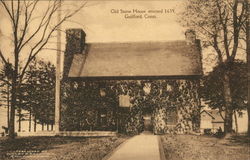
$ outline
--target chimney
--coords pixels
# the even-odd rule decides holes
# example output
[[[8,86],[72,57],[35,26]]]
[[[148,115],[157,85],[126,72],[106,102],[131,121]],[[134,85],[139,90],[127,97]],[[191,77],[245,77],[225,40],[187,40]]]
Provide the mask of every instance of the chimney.
[[[190,29],[189,29],[185,32],[185,36],[187,44],[195,44],[196,40],[196,35],[194,30]]]
[[[67,29],[66,32],[66,50],[69,54],[70,51],[71,54],[82,53],[83,49],[84,51],[85,43],[85,39],[86,35],[84,31],[81,29],[75,28],[71,28],[73,29]]]
[[[63,76],[64,78],[68,77],[69,72],[70,68],[74,55],[75,54],[79,54],[83,53],[83,52],[85,45],[85,39],[86,35],[84,31],[81,29],[73,28],[71,29],[67,29],[66,32],[66,47],[64,57],[64,63]]]

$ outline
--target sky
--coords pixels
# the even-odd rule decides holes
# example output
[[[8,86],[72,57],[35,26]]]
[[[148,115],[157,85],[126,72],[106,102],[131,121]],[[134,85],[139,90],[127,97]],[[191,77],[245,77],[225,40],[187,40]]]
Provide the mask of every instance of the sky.
[[[177,22],[177,14],[181,9],[182,1],[174,0],[167,1],[87,1],[86,6],[68,21],[61,26],[61,30],[64,31],[69,28],[82,28],[86,34],[86,43],[97,42],[123,42],[146,41],[168,41],[184,39],[184,35],[185,29],[180,26]],[[1,21],[0,26],[0,45],[1,49],[6,55],[11,52],[11,25],[7,16],[0,7],[0,17]],[[55,64],[56,58],[56,51],[47,50],[39,53],[39,57],[51,61]],[[84,2],[81,1],[65,1],[65,4],[62,9],[62,14],[70,8],[71,9],[78,6]],[[44,13],[48,2],[43,0],[39,5],[39,9],[35,12],[37,15]],[[141,11],[158,10],[162,10],[167,13],[144,13],[133,12],[133,10]],[[127,16],[142,15],[143,18],[125,18],[125,14],[120,12],[131,11]],[[48,49],[49,48],[56,48],[56,39],[51,39]],[[63,33],[61,39],[63,50],[65,46],[65,33]],[[154,16],[157,18],[144,18],[145,15],[150,16]],[[35,29],[35,25],[29,29],[31,31]],[[24,52],[23,61],[26,57]],[[56,16],[54,22],[57,22]],[[119,13],[116,13],[118,9]]]
[[[88,0],[84,8],[80,11],[68,21],[61,26],[62,33],[61,40],[61,46],[63,51],[65,48],[65,30],[71,28],[80,28],[84,30],[86,34],[86,43],[101,42],[124,42],[147,41],[163,41],[184,40],[185,36],[184,35],[186,28],[181,27],[177,21],[179,12],[183,10],[184,5],[183,4],[185,0],[168,0],[164,1],[160,0],[133,1],[127,0],[126,1],[116,0],[111,1],[109,0],[104,1]],[[0,49],[8,58],[13,49],[10,47],[13,46],[11,40],[11,25],[6,13],[0,6]],[[56,33],[53,38],[49,41],[47,48],[53,49],[55,50],[44,50],[37,56],[46,61],[50,61],[55,64],[56,60]],[[85,2],[79,0],[71,1],[67,0],[62,7],[62,14],[69,10],[73,10]],[[203,50],[203,67],[205,72],[211,71],[213,65],[206,59],[208,54],[214,52],[211,50]],[[40,1],[34,16],[42,15],[45,11],[49,1]],[[26,51],[30,48],[28,44],[23,51],[21,59],[24,63],[27,59]],[[37,24],[36,22],[29,29],[28,35],[35,30]],[[143,11],[147,12],[150,11],[163,11],[163,13],[137,13]],[[137,16],[140,15],[144,18],[125,18],[125,16],[130,17]],[[58,21],[57,16],[54,16],[53,23]],[[61,67],[63,69],[63,56],[62,54]],[[145,18],[145,16],[155,16],[155,18]],[[124,14],[125,11],[131,11],[131,13]],[[37,39],[42,35],[38,35],[35,39]],[[133,13],[134,9],[138,11]],[[40,20],[38,16],[37,22]]]
[[[87,6],[77,15],[73,17],[73,20],[78,22],[79,24],[70,23],[65,23],[62,28],[77,27],[83,28],[87,35],[87,42],[113,42],[136,41],[164,41],[169,40],[184,39],[183,29],[181,27],[176,21],[176,14],[180,9],[181,1],[135,1],[131,2],[125,1],[103,1],[101,2],[96,1],[92,2],[88,2]],[[122,9],[123,11],[134,10],[154,10],[169,9],[173,9],[176,11],[173,13],[159,14],[153,14],[157,16],[157,18],[130,19],[124,17],[125,15],[120,12]],[[111,13],[118,9],[119,13]]]

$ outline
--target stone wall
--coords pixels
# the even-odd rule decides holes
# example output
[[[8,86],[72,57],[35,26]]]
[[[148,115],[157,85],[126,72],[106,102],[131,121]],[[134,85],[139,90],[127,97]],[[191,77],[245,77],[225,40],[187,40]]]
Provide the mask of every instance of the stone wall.
[[[64,97],[64,102],[69,102],[65,108],[67,113],[68,113],[64,120],[70,130],[76,130],[80,129],[95,130],[98,123],[97,121],[98,109],[101,106],[105,106],[114,112],[107,112],[107,126],[112,130],[116,130],[118,128],[120,132],[132,135],[138,134],[143,131],[143,123],[144,125],[143,116],[145,114],[151,114],[152,116],[153,130],[154,134],[177,133],[187,133],[199,131],[199,122],[200,102],[198,94],[199,80],[185,79],[170,79],[168,80],[148,80],[106,81],[102,88],[105,89],[107,95],[104,98],[99,95],[99,82],[92,82],[92,87],[87,89],[83,86],[72,91],[73,94],[66,99]],[[123,108],[123,110],[119,110],[118,102],[117,102],[119,95],[129,95],[130,97],[131,108]],[[145,93],[144,87],[150,83],[150,89]],[[70,117],[79,122],[75,122],[75,126],[69,123],[73,122]],[[82,93],[81,97],[76,97],[81,93]],[[93,124],[89,124],[86,122],[93,122]],[[80,117],[76,116],[81,112]],[[117,117],[119,122],[117,127]],[[81,92],[77,93],[80,88]]]
[[[171,92],[163,98],[168,99],[168,103],[166,103],[160,107],[155,109],[154,112],[154,133],[156,134],[173,133],[184,133],[197,132],[199,131],[200,107],[200,102],[198,94],[199,81],[197,80],[172,80],[167,83],[171,85]],[[167,111],[174,108],[175,109],[176,109],[177,122],[175,123],[168,124],[168,120]]]

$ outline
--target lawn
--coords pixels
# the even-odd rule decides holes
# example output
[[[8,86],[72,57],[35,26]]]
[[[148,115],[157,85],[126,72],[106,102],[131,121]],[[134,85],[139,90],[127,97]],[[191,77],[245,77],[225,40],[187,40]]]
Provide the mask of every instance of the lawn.
[[[250,138],[243,136],[237,137],[233,137],[228,140],[219,139],[214,137],[205,136],[185,135],[165,135],[161,137],[163,145],[165,155],[167,160],[250,160],[249,156],[250,152],[249,143]]]
[[[100,160],[109,153],[120,144],[125,141],[128,137],[122,135],[115,137],[96,137],[92,138],[76,137],[21,137],[14,140],[4,139],[0,139],[0,159],[18,159],[41,160],[46,160],[51,159],[51,160],[55,159],[66,160],[72,159],[73,160]]]

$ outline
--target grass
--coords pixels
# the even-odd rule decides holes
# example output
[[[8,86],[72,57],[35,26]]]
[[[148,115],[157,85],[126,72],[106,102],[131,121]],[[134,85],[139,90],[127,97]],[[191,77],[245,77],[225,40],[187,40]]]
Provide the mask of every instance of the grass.
[[[122,135],[115,137],[94,137],[90,138],[80,137],[23,137],[17,138],[13,140],[7,139],[0,139],[0,159],[30,159],[39,160],[56,159],[65,160],[72,159],[76,160],[80,159],[89,160],[100,160],[109,153],[120,144],[125,141],[128,137]]]
[[[245,136],[232,137],[230,140],[219,139],[214,137],[205,136],[185,135],[165,135],[160,137],[163,143],[164,151],[167,160],[173,160],[249,160],[249,142],[250,138]]]

